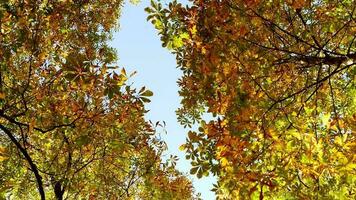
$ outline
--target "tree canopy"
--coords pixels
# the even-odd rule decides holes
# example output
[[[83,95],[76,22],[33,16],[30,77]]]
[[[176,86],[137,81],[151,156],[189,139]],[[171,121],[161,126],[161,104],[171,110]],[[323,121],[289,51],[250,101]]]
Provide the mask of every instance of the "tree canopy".
[[[116,52],[107,43],[113,31],[117,28],[122,0],[62,0],[58,1],[18,0],[0,0],[0,199],[142,199],[194,199],[191,183],[186,177],[175,169],[176,156],[166,162],[161,159],[162,152],[166,149],[165,143],[160,139],[158,131],[160,124],[146,121],[143,116],[146,112],[144,104],[153,93],[145,88],[137,89],[125,83],[131,75],[126,73],[125,69],[115,66]]]
[[[151,6],[145,10],[149,13],[148,18],[159,32],[164,47],[169,49],[176,55],[178,66],[184,73],[179,82],[182,107],[177,110],[178,119],[186,128],[196,124],[200,126],[198,130],[189,130],[186,143],[181,148],[185,150],[193,166],[191,173],[201,177],[211,173],[219,178],[213,189],[219,199],[356,199],[356,193],[355,135],[356,115],[356,90],[355,86],[356,60],[356,2],[351,0],[192,0],[189,7],[174,1],[165,6],[158,2],[151,1]],[[211,120],[203,120],[202,116],[208,113],[212,114]]]

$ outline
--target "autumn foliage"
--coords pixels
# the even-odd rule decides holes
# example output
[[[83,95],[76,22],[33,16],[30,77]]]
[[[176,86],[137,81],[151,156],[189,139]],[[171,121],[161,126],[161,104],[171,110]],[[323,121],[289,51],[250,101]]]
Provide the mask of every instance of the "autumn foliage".
[[[220,199],[356,199],[356,189],[355,138],[356,112],[356,90],[355,86],[356,58],[356,2],[352,0],[331,1],[327,0],[192,0],[190,6],[185,6],[175,1],[166,5],[154,2],[146,10],[149,14],[148,18],[159,32],[163,45],[169,49],[176,55],[179,68],[184,72],[179,82],[182,107],[177,110],[178,119],[186,128],[198,123],[200,129],[188,131],[187,143],[182,146],[193,166],[191,173],[200,177],[211,174],[218,176],[218,181],[213,190]]]
[[[162,161],[161,156],[166,147],[165,143],[159,139],[157,129],[161,125],[148,122],[143,117],[146,112],[144,105],[153,93],[145,88],[138,90],[125,83],[130,76],[123,68],[114,67],[116,52],[106,44],[111,37],[112,30],[116,29],[122,0],[63,0],[59,1],[13,0],[0,2],[0,163],[0,199],[142,199],[192,199],[192,189],[190,181],[175,169],[175,158],[168,162]]]

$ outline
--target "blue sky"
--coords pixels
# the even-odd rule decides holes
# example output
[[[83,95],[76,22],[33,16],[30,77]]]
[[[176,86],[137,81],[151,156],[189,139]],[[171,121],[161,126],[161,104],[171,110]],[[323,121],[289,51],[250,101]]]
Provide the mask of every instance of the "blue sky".
[[[128,73],[137,71],[137,73],[130,81],[134,82],[134,86],[138,88],[145,86],[154,92],[154,96],[151,99],[151,103],[147,104],[147,109],[151,111],[147,114],[146,118],[155,121],[165,121],[167,125],[166,127],[168,134],[163,136],[169,147],[167,154],[173,154],[179,156],[179,160],[177,166],[179,170],[188,174],[190,169],[190,161],[185,160],[184,156],[184,152],[179,151],[178,147],[185,142],[186,134],[187,130],[178,124],[176,119],[175,110],[179,107],[180,99],[178,92],[178,87],[176,82],[181,75],[180,70],[176,68],[176,64],[174,55],[170,54],[167,49],[162,48],[159,37],[151,24],[145,20],[147,16],[143,9],[149,5],[149,0],[143,0],[140,4],[136,5],[125,3],[120,20],[120,30],[114,34],[114,38],[111,45],[118,50],[119,58],[118,63],[120,67],[124,67]],[[200,179],[191,176],[196,191],[201,193],[203,200],[210,200],[215,199],[214,194],[210,190],[215,180],[213,177],[207,177]]]

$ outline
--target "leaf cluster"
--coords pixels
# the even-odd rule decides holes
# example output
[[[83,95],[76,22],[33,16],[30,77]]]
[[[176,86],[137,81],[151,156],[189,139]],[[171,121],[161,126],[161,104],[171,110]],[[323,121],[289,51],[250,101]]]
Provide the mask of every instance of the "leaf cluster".
[[[218,175],[218,182],[214,187],[217,197],[223,199],[308,199],[354,199],[356,194],[355,187],[355,107],[356,17],[356,4],[354,0],[331,1],[298,0],[288,1],[254,0],[221,1],[215,0],[193,0],[191,6],[182,6],[174,1],[165,8],[158,4],[147,9],[150,22],[161,22],[157,28],[163,44],[176,55],[178,66],[184,72],[179,82],[182,107],[177,111],[179,121],[185,126],[191,127],[195,124],[201,126],[197,132],[189,131],[187,140],[183,147],[193,166],[191,173],[200,177],[208,172]],[[182,45],[167,45],[182,34],[189,36],[182,41]],[[212,114],[213,118],[209,121],[202,120],[203,114]]]

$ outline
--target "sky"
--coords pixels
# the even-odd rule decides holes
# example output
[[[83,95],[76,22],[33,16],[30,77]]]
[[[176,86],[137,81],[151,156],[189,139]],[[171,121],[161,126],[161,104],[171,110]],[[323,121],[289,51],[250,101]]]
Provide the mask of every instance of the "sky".
[[[115,33],[111,46],[117,49],[119,57],[118,65],[125,68],[128,73],[137,71],[137,74],[130,80],[137,89],[145,86],[155,94],[151,99],[151,103],[147,104],[146,107],[149,111],[146,116],[146,120],[159,121],[165,121],[166,125],[167,135],[162,135],[168,146],[168,150],[167,155],[171,154],[176,155],[180,158],[177,164],[177,168],[182,172],[188,174],[191,167],[189,161],[185,159],[185,154],[178,149],[185,141],[187,131],[177,121],[175,111],[180,105],[180,98],[178,94],[179,89],[176,82],[182,74],[176,67],[175,56],[166,49],[161,46],[161,42],[158,35],[152,24],[146,21],[147,15],[143,9],[149,5],[149,0],[143,0],[137,5],[126,2],[124,6],[121,14],[119,31]],[[197,179],[196,177],[190,176],[193,182],[193,185],[196,191],[201,193],[201,197],[205,200],[211,200],[215,199],[214,193],[210,191],[212,184],[216,182],[214,177],[205,177],[201,179]],[[182,0],[181,3],[188,3]]]

